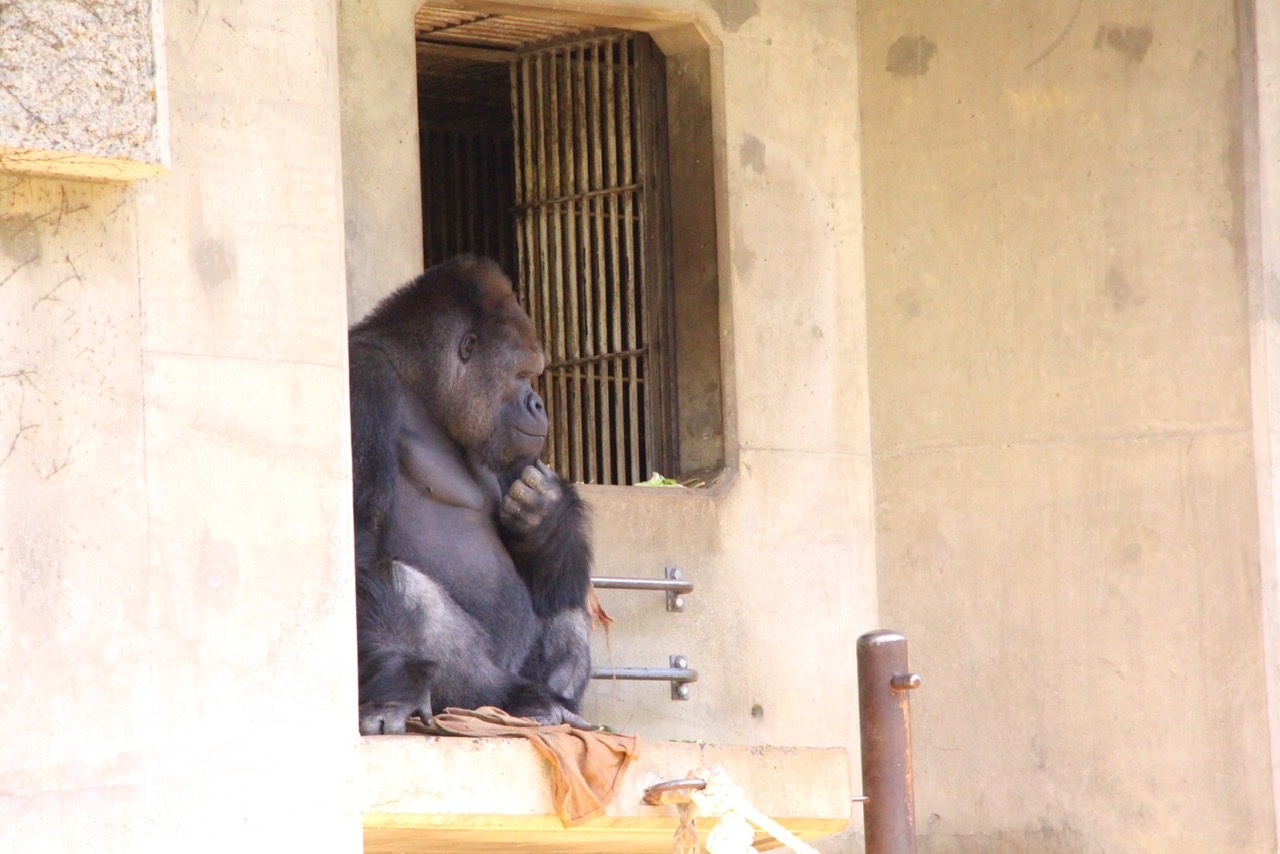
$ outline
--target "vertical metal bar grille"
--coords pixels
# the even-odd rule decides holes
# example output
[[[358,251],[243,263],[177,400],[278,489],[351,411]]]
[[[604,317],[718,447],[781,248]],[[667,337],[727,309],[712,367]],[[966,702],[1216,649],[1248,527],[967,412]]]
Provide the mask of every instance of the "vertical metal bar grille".
[[[662,70],[645,35],[621,34],[523,54],[511,67],[516,171],[516,226],[521,296],[547,349],[548,367],[541,384],[553,423],[548,448],[549,463],[573,480],[609,484],[636,483],[670,459],[670,403],[658,400],[655,378],[665,370],[664,342],[654,342],[654,331],[666,326],[650,317],[655,289],[665,290],[666,236],[658,221],[665,222],[665,194],[658,179],[657,106],[651,103]]]
[[[420,129],[422,159],[422,187],[424,234],[424,264],[428,267],[463,253],[491,256],[505,269],[511,269],[517,242],[511,235],[509,211],[514,198],[511,189],[515,182],[511,171],[514,161],[512,139],[504,134],[462,131],[449,128],[425,127]]]

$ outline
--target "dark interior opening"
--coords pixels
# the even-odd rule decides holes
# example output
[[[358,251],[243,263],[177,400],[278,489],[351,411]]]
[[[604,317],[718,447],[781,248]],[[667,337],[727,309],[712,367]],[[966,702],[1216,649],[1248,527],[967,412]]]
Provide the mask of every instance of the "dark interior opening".
[[[548,353],[548,368],[540,387],[553,420],[546,461],[570,478],[585,483],[626,484],[644,481],[655,472],[706,483],[724,467],[714,192],[710,143],[709,61],[705,50],[666,58],[645,34],[584,24],[427,7],[416,13],[424,262],[428,266],[465,252],[493,257],[511,277]]]

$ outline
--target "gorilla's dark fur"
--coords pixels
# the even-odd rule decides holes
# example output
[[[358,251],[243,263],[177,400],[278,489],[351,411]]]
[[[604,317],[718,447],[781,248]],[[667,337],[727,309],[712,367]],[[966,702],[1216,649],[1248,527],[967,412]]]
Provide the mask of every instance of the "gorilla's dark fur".
[[[538,461],[549,428],[542,400],[530,385],[545,365],[531,322],[516,301],[509,281],[492,261],[463,257],[435,267],[388,297],[350,331],[349,344],[356,547],[360,728],[367,733],[403,731],[408,716],[457,707],[491,705],[545,722],[585,723],[577,715],[590,672],[587,600],[591,557],[584,507],[573,488]]]

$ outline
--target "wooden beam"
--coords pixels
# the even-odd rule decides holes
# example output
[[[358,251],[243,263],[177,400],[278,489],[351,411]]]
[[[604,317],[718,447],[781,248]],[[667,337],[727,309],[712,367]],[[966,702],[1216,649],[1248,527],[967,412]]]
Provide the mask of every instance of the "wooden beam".
[[[420,39],[417,43],[418,52],[463,60],[506,64],[516,60],[517,54],[513,51],[509,51],[450,44],[446,44]]]

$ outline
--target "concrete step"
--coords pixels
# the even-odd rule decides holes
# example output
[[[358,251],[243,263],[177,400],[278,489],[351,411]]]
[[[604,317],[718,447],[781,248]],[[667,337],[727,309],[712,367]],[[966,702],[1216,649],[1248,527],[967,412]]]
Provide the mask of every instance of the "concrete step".
[[[677,823],[675,806],[650,807],[640,803],[644,789],[656,775],[662,779],[683,778],[696,768],[722,767],[754,806],[804,840],[840,833],[849,822],[852,810],[849,757],[842,748],[755,747],[684,742],[641,742],[639,758],[631,764],[606,814],[579,827],[565,829],[553,811],[548,763],[522,738],[475,739],[404,735],[364,737],[361,742],[365,854],[484,852],[670,852]],[[715,820],[699,819],[698,831],[704,839]],[[757,848],[776,847],[769,837],[757,833]]]

